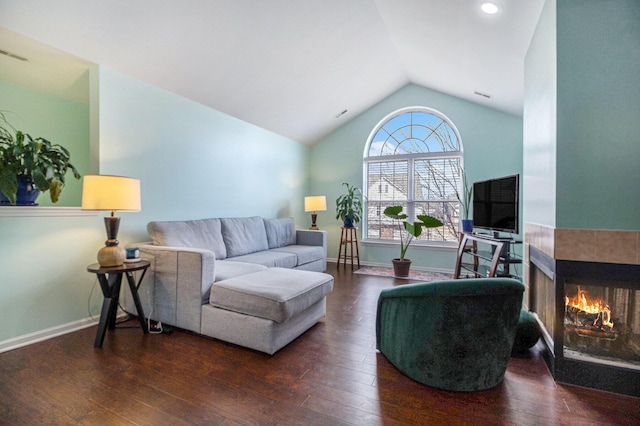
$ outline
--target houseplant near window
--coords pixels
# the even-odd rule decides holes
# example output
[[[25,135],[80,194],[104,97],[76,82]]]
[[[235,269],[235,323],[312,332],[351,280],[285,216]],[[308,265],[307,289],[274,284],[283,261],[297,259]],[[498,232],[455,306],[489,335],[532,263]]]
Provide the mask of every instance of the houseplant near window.
[[[80,179],[80,175],[77,170],[70,162],[70,154],[68,150],[61,146],[41,137],[36,138],[15,129],[8,123],[4,114],[0,111],[0,204],[35,205],[35,200],[40,192],[49,191],[52,203],[56,203],[65,184],[65,176],[68,170],[72,171],[75,178]]]
[[[391,206],[384,209],[384,215],[393,219],[401,223],[408,235],[404,236],[404,232],[400,232],[400,245],[401,249],[399,258],[391,259],[394,266],[394,274],[398,277],[408,277],[412,260],[405,258],[406,252],[414,238],[418,238],[422,233],[422,228],[434,228],[443,226],[443,223],[438,219],[434,217],[426,215],[417,215],[418,220],[413,223],[406,221],[408,216],[402,212],[403,206]]]
[[[473,195],[473,187],[468,185],[468,181],[464,169],[462,172],[462,189],[463,193],[456,191],[456,196],[461,204],[462,210],[461,220],[462,222],[462,232],[471,232],[473,229],[473,220],[469,218],[471,204]]]
[[[360,189],[345,182],[346,183],[341,184],[347,188],[347,192],[339,196],[336,201],[336,219],[339,219],[343,221],[345,227],[353,227],[361,221],[362,213],[362,208],[361,191]]]

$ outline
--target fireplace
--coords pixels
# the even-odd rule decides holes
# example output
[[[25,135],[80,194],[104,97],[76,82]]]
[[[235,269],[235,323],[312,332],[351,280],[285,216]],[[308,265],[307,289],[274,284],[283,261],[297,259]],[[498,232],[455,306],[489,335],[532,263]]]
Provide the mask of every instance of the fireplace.
[[[529,247],[529,284],[531,309],[537,314],[543,333],[543,339],[547,350],[545,358],[555,379],[562,382],[636,396],[640,396],[640,265],[558,260],[533,247]]]

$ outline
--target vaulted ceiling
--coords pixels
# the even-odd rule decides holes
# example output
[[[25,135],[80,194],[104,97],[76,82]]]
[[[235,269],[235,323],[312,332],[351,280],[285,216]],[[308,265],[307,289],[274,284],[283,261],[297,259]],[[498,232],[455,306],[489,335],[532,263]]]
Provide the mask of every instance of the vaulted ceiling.
[[[303,143],[311,144],[408,83],[413,83],[515,115],[521,115],[523,106],[524,58],[545,0],[501,0],[501,11],[493,16],[480,11],[481,0],[185,0],[107,0],[90,2],[83,0],[3,0],[0,4],[0,49],[25,57],[38,54],[12,43],[9,34],[17,33],[93,63],[97,63],[153,84],[248,122]],[[16,59],[0,55],[0,78],[11,79],[8,64]],[[43,62],[28,57],[31,67]]]

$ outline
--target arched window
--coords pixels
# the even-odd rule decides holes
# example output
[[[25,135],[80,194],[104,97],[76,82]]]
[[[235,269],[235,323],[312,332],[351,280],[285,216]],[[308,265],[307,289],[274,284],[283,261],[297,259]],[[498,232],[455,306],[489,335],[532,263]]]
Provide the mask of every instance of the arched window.
[[[402,205],[411,222],[418,215],[428,215],[436,217],[444,223],[443,227],[423,230],[418,242],[457,242],[460,206],[456,193],[461,189],[462,165],[462,150],[459,134],[452,122],[440,112],[424,107],[412,107],[399,110],[384,118],[372,131],[364,152],[365,197],[364,238],[369,241],[382,240],[400,240],[400,229],[382,213],[387,206]]]

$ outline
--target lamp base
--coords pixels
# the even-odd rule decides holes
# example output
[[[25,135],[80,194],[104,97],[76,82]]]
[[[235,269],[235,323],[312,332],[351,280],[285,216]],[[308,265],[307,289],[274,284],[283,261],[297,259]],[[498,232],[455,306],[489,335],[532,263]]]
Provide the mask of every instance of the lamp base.
[[[118,266],[123,265],[126,257],[125,249],[123,247],[116,245],[102,247],[99,251],[97,257],[98,262],[101,267],[107,267]]]
[[[312,224],[310,228],[308,229],[313,230],[318,230],[318,228],[316,224],[317,216],[317,212],[316,214],[315,212],[311,214],[312,222]]]

